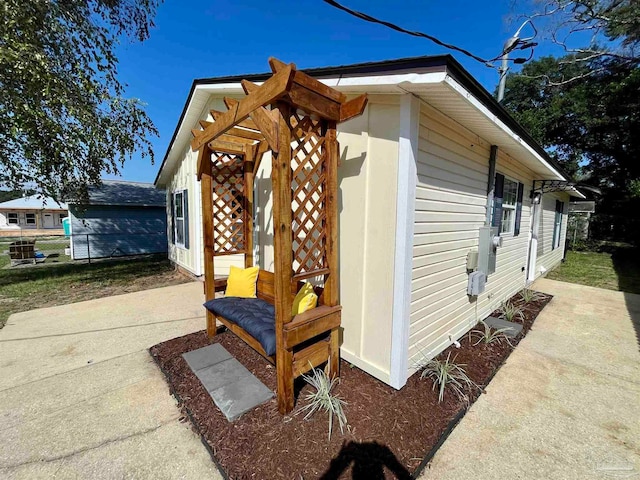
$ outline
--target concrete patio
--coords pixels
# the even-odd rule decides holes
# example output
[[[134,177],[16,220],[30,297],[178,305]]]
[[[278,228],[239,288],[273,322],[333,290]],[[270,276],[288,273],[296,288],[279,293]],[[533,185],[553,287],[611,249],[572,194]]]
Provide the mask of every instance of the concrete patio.
[[[438,480],[473,478],[477,480],[502,478],[578,480],[616,478],[640,478],[640,296],[542,279],[533,286],[537,290],[551,294],[555,297],[539,316],[533,328],[499,371],[483,395],[476,402],[435,456],[430,468],[420,478]]]
[[[22,313],[11,316],[5,328],[0,331],[0,434],[2,441],[0,452],[0,478],[16,479],[73,478],[109,479],[118,478],[189,479],[220,478],[198,436],[191,431],[190,425],[179,420],[180,414],[163,378],[146,349],[161,341],[202,329],[204,324],[202,304],[203,298],[202,283],[191,283]]]
[[[204,328],[202,284],[197,282],[12,315],[0,336],[0,434],[4,442],[0,451],[0,478],[16,479],[73,478],[125,478],[182,479],[221,478],[196,434],[183,422],[161,374],[146,351],[150,345]],[[640,322],[640,296],[541,279],[534,287],[555,296],[487,389],[447,440],[421,478],[448,479],[472,478],[477,479],[513,478],[540,479],[640,478],[640,358],[637,329]]]

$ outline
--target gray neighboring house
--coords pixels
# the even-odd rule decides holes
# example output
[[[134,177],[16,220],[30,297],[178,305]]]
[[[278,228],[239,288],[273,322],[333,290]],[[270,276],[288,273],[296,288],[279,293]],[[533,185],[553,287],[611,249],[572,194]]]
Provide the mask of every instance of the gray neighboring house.
[[[88,206],[69,204],[71,243],[71,255],[74,260],[124,256],[155,253],[167,253],[166,193],[162,190],[157,190],[153,184],[123,181],[103,180],[103,186],[90,190]]]

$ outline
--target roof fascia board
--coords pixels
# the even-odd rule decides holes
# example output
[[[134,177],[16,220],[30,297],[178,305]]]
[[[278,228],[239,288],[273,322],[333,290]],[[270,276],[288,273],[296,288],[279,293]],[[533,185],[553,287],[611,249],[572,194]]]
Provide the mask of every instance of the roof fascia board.
[[[566,180],[565,176],[559,169],[554,166],[535,149],[532,147],[531,143],[525,140],[506,124],[482,102],[454,78],[448,74],[444,83],[458,94],[514,140],[521,145],[548,170],[559,180]]]
[[[363,92],[372,87],[395,87],[395,93],[405,93],[401,85],[418,84],[441,83],[446,78],[446,72],[444,66],[441,71],[433,71],[422,73],[405,73],[389,75],[373,75],[353,77],[336,76],[318,80],[326,85],[342,90],[351,88],[353,92]],[[193,85],[179,121],[178,127],[175,131],[153,185],[158,187],[169,157],[171,156],[177,138],[184,127],[183,123],[190,111],[195,100],[202,95],[221,94],[219,95],[245,94],[240,82],[210,83],[199,84],[197,79]],[[263,82],[254,82],[259,85]]]

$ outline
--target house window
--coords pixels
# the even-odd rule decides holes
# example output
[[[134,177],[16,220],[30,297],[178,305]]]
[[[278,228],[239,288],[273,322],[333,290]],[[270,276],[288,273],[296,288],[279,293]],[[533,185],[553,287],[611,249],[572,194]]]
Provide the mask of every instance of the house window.
[[[12,212],[11,212],[7,214],[8,224],[18,224],[18,213]]]
[[[513,234],[514,232],[518,191],[518,182],[517,182],[505,177],[504,180],[502,206],[502,216],[499,230],[501,234]]]
[[[36,225],[36,217],[35,213],[26,213],[25,216],[27,225]]]
[[[173,193],[174,217],[174,228],[175,242],[177,246],[185,247],[186,243],[185,241],[186,235],[185,229],[188,228],[185,219],[185,213],[186,209],[185,200],[185,191],[179,191]]]
[[[561,234],[562,221],[562,217],[564,209],[564,202],[556,201],[555,215],[554,224],[553,238],[552,249],[556,249],[560,246]]]
[[[60,214],[59,212],[59,216],[58,223],[59,225],[63,225],[62,224],[63,219],[67,217],[69,215],[65,212],[61,212]]]

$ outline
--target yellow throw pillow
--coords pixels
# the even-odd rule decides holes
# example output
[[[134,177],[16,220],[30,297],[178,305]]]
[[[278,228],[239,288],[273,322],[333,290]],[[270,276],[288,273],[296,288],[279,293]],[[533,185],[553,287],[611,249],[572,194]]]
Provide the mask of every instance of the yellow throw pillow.
[[[318,298],[315,293],[310,293],[303,297],[299,304],[298,311],[297,313],[300,314],[312,309],[316,307]]]
[[[256,285],[259,269],[259,267],[251,267],[246,269],[242,269],[231,265],[229,276],[227,280],[227,286],[225,292],[225,297],[256,298]]]
[[[309,282],[305,282],[296,295],[293,302],[292,307],[292,315],[294,316],[299,313],[299,305],[303,298],[309,294],[314,292],[313,287]]]

